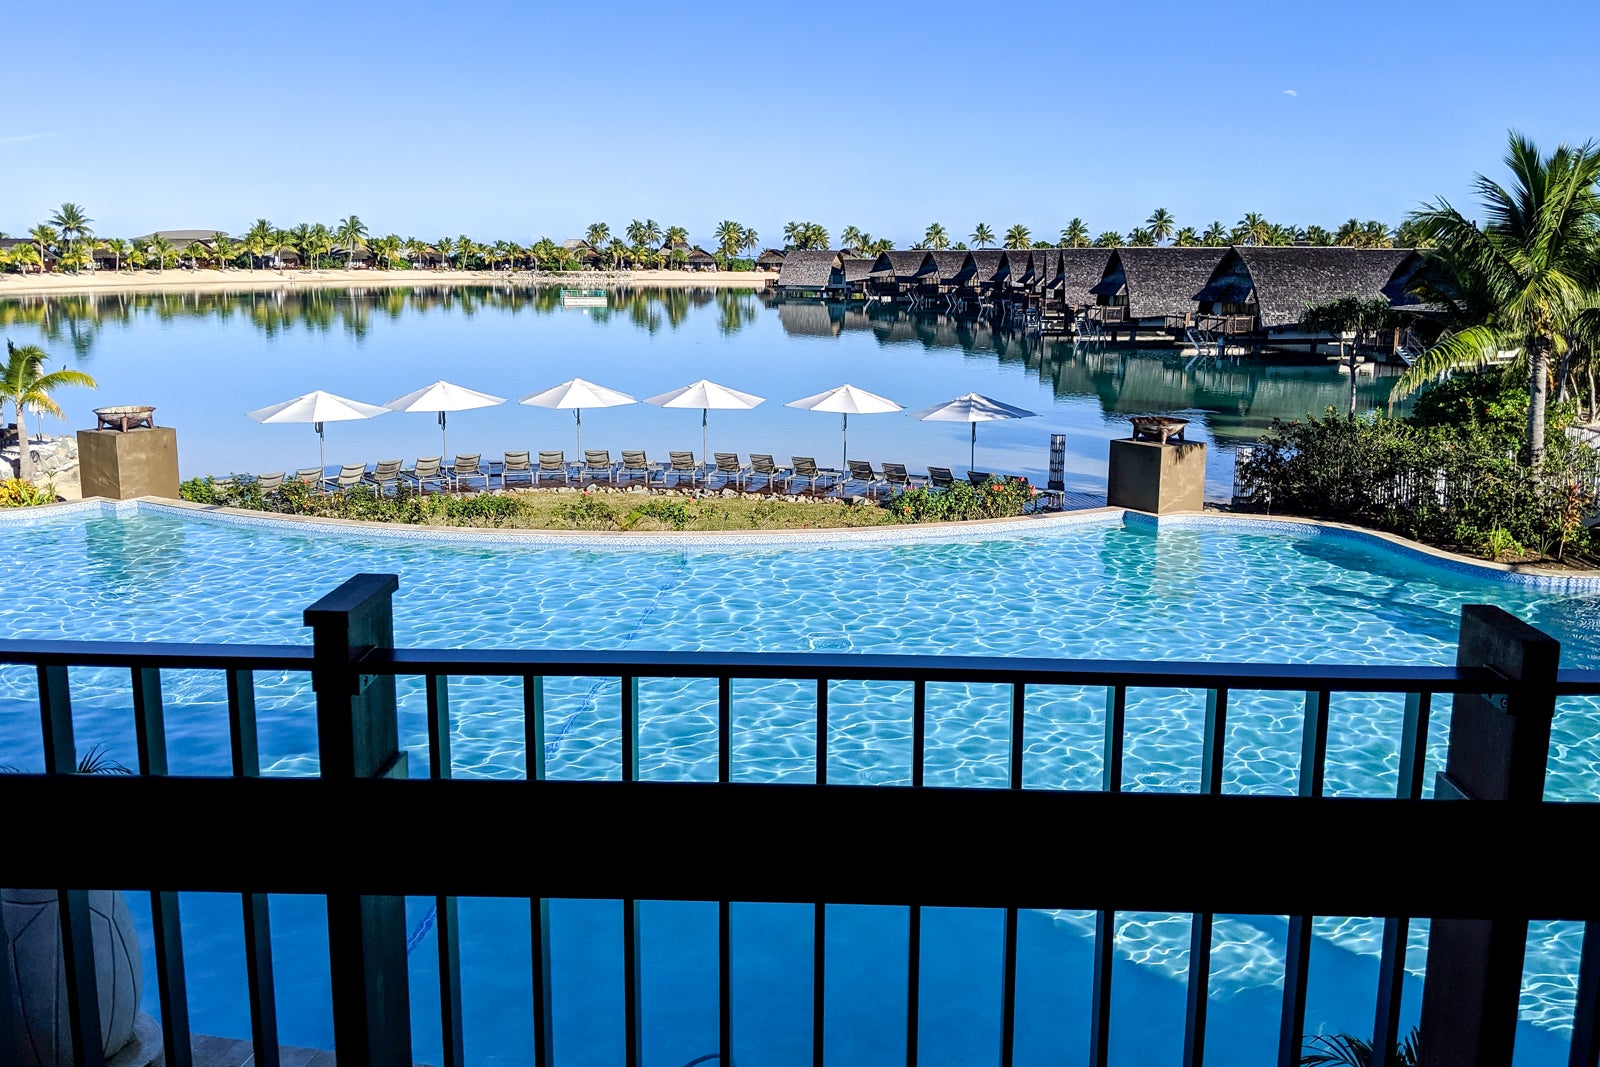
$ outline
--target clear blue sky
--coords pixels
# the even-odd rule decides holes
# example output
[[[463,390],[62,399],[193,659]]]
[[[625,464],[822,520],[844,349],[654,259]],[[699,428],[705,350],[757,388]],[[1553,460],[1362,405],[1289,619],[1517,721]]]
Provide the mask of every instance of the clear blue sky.
[[[64,14],[48,3],[7,4],[7,37],[13,44],[0,127],[0,231],[18,235],[66,200],[81,203],[105,236],[204,226],[238,233],[260,215],[283,227],[358,213],[374,232],[429,238],[465,232],[479,240],[575,236],[596,219],[619,231],[633,216],[686,226],[702,244],[722,217],[755,227],[768,245],[789,219],[820,221],[835,235],[848,223],[907,244],[935,220],[963,239],[980,220],[998,231],[1019,222],[1050,238],[1075,214],[1099,230],[1128,231],[1159,205],[1196,227],[1258,210],[1274,221],[1333,226],[1349,216],[1397,221],[1422,198],[1467,200],[1473,172],[1499,173],[1507,128],[1516,127],[1546,146],[1600,136],[1600,86],[1586,53],[1600,36],[1597,0],[1361,2],[1083,2],[786,4],[759,2],[567,3],[275,0],[235,4],[87,0]]]

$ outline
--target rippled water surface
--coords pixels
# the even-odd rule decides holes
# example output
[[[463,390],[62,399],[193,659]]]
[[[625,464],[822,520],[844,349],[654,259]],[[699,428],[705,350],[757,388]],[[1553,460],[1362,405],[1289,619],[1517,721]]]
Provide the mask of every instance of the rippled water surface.
[[[1600,597],[1489,581],[1346,538],[1113,521],[900,544],[834,538],[808,547],[613,547],[428,541],[239,525],[147,507],[136,514],[72,515],[1,522],[0,619],[8,637],[305,643],[303,607],[356,571],[398,573],[397,641],[420,646],[941,654],[1273,662],[1450,664],[1461,605],[1492,601],[1563,640],[1565,666],[1600,664]],[[902,1042],[904,911],[840,907],[830,914],[829,1034],[845,1063],[883,1063]],[[738,1010],[741,1062],[805,1062],[808,1052],[809,910],[740,904],[735,913],[736,961],[750,988]],[[715,908],[652,903],[646,907],[646,1036],[673,1067],[715,1047]],[[999,993],[992,914],[935,912],[925,921],[924,1019],[941,1034],[939,1062],[985,1062]],[[1167,1058],[1181,1041],[1189,924],[1168,915],[1118,915],[1117,1062]],[[608,1063],[621,994],[616,904],[561,901],[554,914],[561,1062]],[[474,900],[463,906],[470,1059],[521,1063],[529,997],[526,906]],[[1082,1055],[1092,915],[1031,913],[1022,927],[1020,1038],[1024,1063]],[[1239,1062],[1269,1062],[1282,974],[1284,921],[1273,917],[1220,916],[1216,928],[1211,1042],[1232,1044]],[[839,682],[830,691],[829,780],[890,785],[910,780],[910,686]],[[1009,691],[998,685],[929,686],[928,783],[1003,787],[1008,759]],[[814,692],[809,683],[735,682],[734,776],[751,781],[809,780],[815,775]],[[1030,787],[1098,789],[1105,694],[1097,689],[1030,687],[1024,774]],[[641,683],[641,773],[649,779],[714,780],[716,683],[649,679]],[[1130,693],[1124,787],[1154,790],[1197,788],[1204,695],[1195,691]],[[545,760],[553,778],[618,777],[620,696],[615,680],[549,679]],[[247,1035],[236,902],[196,894],[184,900],[196,1030]],[[1298,769],[1301,701],[1291,695],[1233,694],[1225,768],[1229,792],[1292,793]],[[520,689],[495,679],[467,679],[452,684],[453,756],[457,776],[521,777],[527,765]],[[1318,919],[1311,992],[1312,1027],[1370,1028],[1380,924],[1360,918]],[[273,900],[284,1040],[329,1045],[324,919],[307,901]],[[1402,706],[1390,696],[1336,697],[1329,734],[1328,790],[1347,796],[1393,792]],[[1561,1062],[1576,970],[1574,931],[1547,923],[1531,937],[1519,1063]],[[227,770],[226,698],[219,679],[194,672],[165,673],[174,770],[216,774]],[[301,676],[257,676],[262,761],[270,774],[314,774],[317,758],[310,686]],[[77,739],[132,765],[136,754],[123,672],[73,671]],[[1550,793],[1575,800],[1600,796],[1600,713],[1573,701],[1556,719]],[[6,667],[0,673],[0,762],[34,768],[42,761],[31,673]],[[438,1062],[431,923],[427,901],[412,902],[418,1059]],[[1346,843],[1294,842],[1285,862],[1338,878]],[[426,765],[422,691],[401,680],[402,742]],[[556,824],[508,829],[508,856],[531,855]],[[1181,876],[1128,840],[1127,857],[1160,877]],[[1069,863],[1072,837],[1101,827],[1051,827]],[[1409,968],[1421,973],[1426,929],[1413,931]],[[1446,739],[1442,715],[1429,736],[1434,768]],[[1414,1017],[1420,985],[1405,989]]]

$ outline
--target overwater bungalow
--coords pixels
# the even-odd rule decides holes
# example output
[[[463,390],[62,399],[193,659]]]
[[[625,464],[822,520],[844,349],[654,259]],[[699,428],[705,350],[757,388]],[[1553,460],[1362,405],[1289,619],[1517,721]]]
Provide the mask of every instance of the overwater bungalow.
[[[849,299],[853,301],[864,300],[869,296],[872,284],[879,276],[874,273],[878,263],[877,258],[841,256],[845,285]]]
[[[1299,332],[1306,308],[1345,297],[1388,300],[1391,304],[1408,302],[1404,284],[1420,263],[1420,257],[1410,249],[1364,249],[1337,247],[1238,247],[1228,250],[1196,297],[1199,326],[1228,335]]]
[[[796,250],[785,256],[777,281],[778,292],[781,296],[820,298],[842,295],[846,289],[843,261],[839,253],[829,250]]]
[[[879,256],[873,272],[881,280],[876,287],[877,291],[898,301],[916,303],[921,299],[919,291],[921,286],[934,283],[937,277],[938,269],[930,252],[923,250],[886,251]]]
[[[1166,331],[1181,330],[1192,325],[1196,309],[1194,294],[1204,287],[1228,250],[1220,247],[1126,247],[1113,250],[1098,282],[1090,290],[1097,300],[1089,315],[1110,329],[1114,340],[1119,329],[1126,329],[1130,340],[1135,338],[1139,329]]]
[[[973,282],[976,275],[976,267],[971,253],[965,250],[939,250],[930,253],[936,269],[934,276],[923,288],[923,301],[941,303],[950,310],[958,310],[966,301],[975,299],[977,295]]]
[[[1059,248],[1061,286],[1059,295],[1065,309],[1071,313],[1095,304],[1095,298],[1091,291],[1101,280],[1111,253],[1106,248]]]
[[[775,273],[780,271],[785,259],[785,251],[769,248],[762,251],[755,261],[758,270]]]
[[[718,269],[717,261],[713,255],[699,246],[695,246],[688,251],[683,269],[691,271],[714,271]]]

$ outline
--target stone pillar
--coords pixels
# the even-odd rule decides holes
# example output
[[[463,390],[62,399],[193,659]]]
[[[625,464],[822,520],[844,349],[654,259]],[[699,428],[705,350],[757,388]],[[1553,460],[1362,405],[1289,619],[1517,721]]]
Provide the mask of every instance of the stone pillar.
[[[170,427],[141,427],[124,431],[107,429],[81,430],[77,432],[82,497],[103,497],[118,500],[149,496],[178,499],[179,489],[176,431]]]
[[[1203,510],[1206,463],[1204,442],[1165,442],[1119,439],[1110,442],[1107,505],[1160,515],[1181,512],[1197,512]]]

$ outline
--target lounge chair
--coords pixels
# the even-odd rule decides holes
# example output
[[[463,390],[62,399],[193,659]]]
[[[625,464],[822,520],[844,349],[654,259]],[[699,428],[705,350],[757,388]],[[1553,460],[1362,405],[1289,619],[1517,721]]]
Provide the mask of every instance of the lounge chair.
[[[367,473],[366,464],[347,464],[341,466],[339,473],[334,478],[326,480],[325,484],[327,488],[342,491],[353,487],[363,481]]]
[[[538,468],[533,480],[536,486],[546,480],[560,480],[563,485],[570,485],[570,471],[564,457],[564,451],[540,451]]]
[[[381,494],[391,488],[398,488],[402,464],[402,460],[398,459],[391,460],[381,460],[376,463],[373,470],[367,475],[366,480],[375,486]]]
[[[724,489],[731,483],[739,490],[743,491],[746,475],[750,472],[749,468],[742,466],[736,453],[714,453],[715,467],[711,473],[722,477]]]
[[[786,490],[794,478],[803,478],[807,483],[806,493],[814,496],[823,494],[824,482],[829,483],[826,488],[830,489],[840,480],[841,472],[831,469],[818,467],[813,457],[792,456],[791,476],[786,483]]]
[[[885,462],[882,466],[884,481],[891,490],[902,492],[915,488],[926,481],[909,474],[905,465],[901,464]]]
[[[508,478],[514,476],[527,478],[530,486],[534,484],[535,476],[529,450],[505,452],[499,473],[502,481],[502,489],[508,488]]]
[[[846,492],[850,485],[860,483],[863,487],[863,492],[871,499],[875,499],[879,488],[887,484],[881,474],[873,469],[869,461],[847,461],[849,472],[841,483],[841,493]]]
[[[625,484],[637,478],[648,488],[651,484],[651,474],[653,469],[647,458],[646,452],[642,450],[622,450],[622,461],[617,473],[618,484]]]
[[[772,455],[758,454],[751,454],[750,478],[759,475],[766,478],[765,488],[768,492],[776,489],[780,478],[786,480],[793,474],[785,468],[778,468]]]
[[[320,486],[325,478],[325,471],[321,468],[304,468],[296,470],[295,480],[306,485]]]
[[[254,483],[259,492],[264,494],[280,490],[285,482],[285,472],[275,472],[258,476]]]
[[[980,487],[986,483],[993,477],[992,473],[976,471],[968,471],[968,479],[970,484],[974,487]]]
[[[584,465],[580,472],[580,485],[585,479],[592,483],[603,479],[609,484],[615,484],[615,467],[610,458],[609,450],[585,450]]]
[[[680,483],[686,475],[689,479],[692,486],[697,484],[703,475],[699,466],[695,461],[693,453],[685,451],[669,451],[669,463],[664,472],[663,484],[665,484],[668,476],[675,476],[675,484]]]
[[[448,487],[448,479],[442,469],[442,457],[418,458],[414,468],[409,471],[403,471],[402,476],[410,480],[417,492],[426,492],[429,487],[438,490]]]
[[[457,454],[454,463],[448,472],[453,488],[459,490],[464,480],[479,478],[483,480],[485,490],[489,488],[489,475],[482,469],[481,454]]]
[[[929,484],[931,489],[947,489],[953,487],[955,482],[951,468],[933,467],[928,467],[929,475]]]

